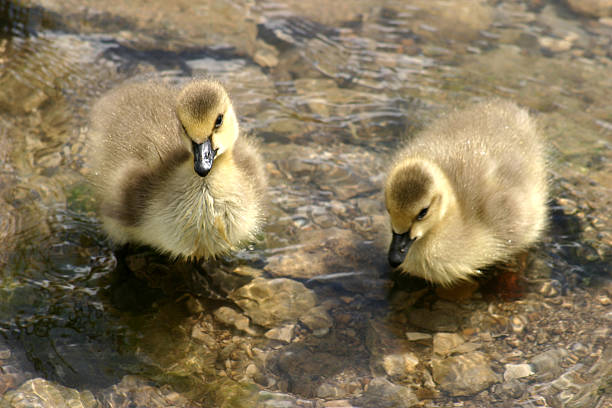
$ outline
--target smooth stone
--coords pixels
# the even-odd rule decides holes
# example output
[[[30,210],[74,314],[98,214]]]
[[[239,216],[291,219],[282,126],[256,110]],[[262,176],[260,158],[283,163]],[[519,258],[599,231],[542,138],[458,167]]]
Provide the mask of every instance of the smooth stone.
[[[450,354],[452,351],[465,342],[464,338],[460,335],[455,333],[435,333],[433,337],[433,353],[444,356]]]
[[[257,333],[249,327],[250,322],[248,317],[245,316],[233,309],[228,307],[223,306],[218,309],[214,311],[214,317],[220,322],[229,326],[233,326],[240,330],[252,335]]]
[[[191,406],[190,402],[185,397],[174,391],[169,387],[153,385],[149,380],[133,375],[125,375],[120,382],[102,391],[100,399],[102,403],[95,407],[130,407],[134,406],[152,408],[181,407]],[[79,405],[66,405],[66,407],[75,408]]]
[[[95,408],[99,406],[99,403],[91,392],[87,390],[80,392],[78,390],[66,387],[41,378],[37,378],[27,381],[16,390],[8,391],[0,401],[0,405],[15,408],[44,407],[63,407],[86,408]]]
[[[412,390],[407,387],[394,384],[383,377],[375,377],[369,384],[362,397],[356,399],[356,405],[362,407],[391,408],[409,408],[414,406],[418,403],[418,399]]]
[[[433,359],[432,364],[434,381],[440,386],[440,388],[454,396],[468,396],[473,395],[487,388],[501,380],[500,376],[491,369],[489,359],[481,352],[473,352],[443,359]]]
[[[406,332],[405,335],[408,341],[417,341],[430,340],[432,339],[432,335],[427,333],[415,332]]]
[[[317,301],[316,294],[301,283],[291,279],[282,278],[270,279],[256,278],[251,282],[230,293],[229,297],[249,316],[254,323],[269,328],[273,328],[285,323],[295,323],[299,317],[306,313],[314,307]]]
[[[264,336],[269,339],[281,341],[286,343],[290,343],[293,337],[295,328],[295,324],[289,324],[283,326],[271,329],[266,332]]]
[[[333,324],[333,320],[332,319],[327,312],[326,308],[322,306],[317,306],[301,316],[299,319],[299,321],[308,327],[312,331],[314,335],[318,337],[325,336],[329,331]]]
[[[253,56],[253,60],[260,66],[265,68],[269,68],[276,67],[279,63],[279,51],[274,47],[261,40],[256,40],[256,48]]]
[[[310,350],[306,345],[295,342],[279,350],[275,356],[267,360],[266,364],[270,367],[276,367],[280,372],[281,377],[290,383],[287,391],[309,398],[317,396],[317,391],[322,384],[327,382],[334,383],[332,377],[343,370],[347,366],[346,358],[347,357],[322,351]]]
[[[504,381],[508,382],[517,379],[527,377],[534,374],[532,367],[528,364],[505,364],[505,370],[503,375]]]
[[[459,0],[452,3],[447,3],[443,1],[420,0],[411,4],[421,9],[416,12],[416,17],[421,21],[419,34],[430,36],[446,38],[452,38],[458,41],[469,41],[478,37],[480,31],[485,30],[489,27],[493,20],[493,11],[486,1],[480,0]]]
[[[556,348],[541,353],[535,356],[531,360],[531,364],[535,372],[540,380],[551,380],[557,377],[562,371],[561,363],[566,356],[567,358],[568,352],[564,349],[560,348]]]
[[[425,309],[412,309],[408,315],[408,321],[415,326],[435,332],[454,332],[458,330],[459,326],[459,318],[455,315],[449,315],[447,312],[442,310],[432,311]]]
[[[571,10],[577,13],[593,17],[612,17],[612,0],[566,0],[568,5]]]
[[[382,365],[387,375],[392,377],[397,376],[405,376],[410,373],[414,372],[415,369],[419,362],[418,357],[414,353],[408,352],[407,353],[397,354],[392,354],[384,356],[382,360]]]

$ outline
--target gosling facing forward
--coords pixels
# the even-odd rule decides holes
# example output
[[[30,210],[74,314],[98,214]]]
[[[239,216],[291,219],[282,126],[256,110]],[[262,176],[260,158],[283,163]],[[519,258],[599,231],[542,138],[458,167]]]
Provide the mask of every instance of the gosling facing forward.
[[[191,258],[209,258],[235,249],[238,244],[254,239],[262,223],[262,198],[266,182],[262,161],[255,141],[240,137],[237,118],[227,93],[219,83],[211,80],[194,80],[180,90],[152,82],[124,85],[103,96],[92,109],[88,159],[95,193],[103,226],[111,239],[120,244],[131,242],[148,245],[174,257]]]
[[[387,179],[385,187],[385,200],[392,227],[392,240],[388,254],[389,264],[434,283],[446,285],[480,274],[480,269],[494,263],[507,261],[536,241],[545,227],[547,191],[545,148],[534,121],[525,110],[510,102],[496,100],[477,104],[467,109],[454,112],[432,124],[430,128],[417,135],[398,153]]]

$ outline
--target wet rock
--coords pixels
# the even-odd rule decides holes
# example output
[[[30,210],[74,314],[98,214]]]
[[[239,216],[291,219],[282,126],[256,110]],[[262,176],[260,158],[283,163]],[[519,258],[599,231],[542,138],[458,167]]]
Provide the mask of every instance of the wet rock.
[[[315,306],[317,299],[315,293],[305,287],[302,283],[289,279],[282,278],[270,279],[257,278],[248,284],[232,292],[229,296],[255,323],[265,327],[272,328],[284,323],[295,323],[299,317],[306,313]]]
[[[531,361],[531,364],[539,380],[551,380],[557,377],[562,371],[561,363],[565,357],[567,357],[568,353],[565,349],[555,348],[541,353],[533,357]]]
[[[382,377],[376,377],[371,381],[362,397],[356,399],[355,404],[358,406],[366,407],[389,408],[409,408],[418,404],[418,400],[416,396],[410,388],[394,384]]]
[[[232,326],[247,333],[251,335],[255,335],[256,331],[250,328],[249,324],[250,322],[248,318],[231,308],[225,306],[218,309],[214,311],[214,317],[220,322],[229,326]]]
[[[349,401],[345,399],[341,400],[335,400],[327,401],[323,403],[323,408],[357,408],[350,403],[350,401]]]
[[[508,382],[517,379],[527,377],[534,374],[532,367],[528,364],[505,364],[505,370],[503,375],[504,381]]]
[[[515,379],[516,380],[507,381],[501,384],[497,384],[492,387],[493,394],[500,398],[504,400],[509,398],[516,399],[522,396],[526,389],[527,385]]]
[[[368,323],[366,334],[366,347],[371,354],[370,361],[371,370],[377,373],[388,372],[389,370],[398,371],[393,366],[398,367],[403,366],[406,368],[399,370],[405,373],[412,371],[413,366],[417,364],[411,351],[408,350],[406,341],[399,336],[393,331],[393,327],[372,318]]]
[[[572,48],[573,42],[571,38],[567,39],[558,39],[550,37],[543,37],[539,38],[539,42],[540,46],[544,48],[553,52],[561,52],[566,51]]]
[[[569,7],[574,12],[592,17],[612,17],[612,0],[566,0]]]
[[[274,328],[269,330],[264,334],[266,338],[280,341],[286,343],[290,343],[293,337],[295,328],[295,324],[289,324],[283,326]]]
[[[300,322],[307,326],[311,330],[315,336],[322,336],[326,335],[329,331],[333,324],[333,320],[332,319],[327,312],[325,308],[321,306],[317,306],[304,314],[299,318]]]
[[[564,379],[558,382],[553,382],[553,387],[569,387],[570,392],[564,393],[561,390],[561,397],[566,407],[573,408],[579,408],[602,407],[612,406],[612,347],[607,347],[602,353],[598,360],[589,370],[592,380],[585,383],[584,379],[579,377],[573,369],[563,375]]]
[[[426,309],[413,309],[409,312],[408,319],[409,323],[415,326],[435,332],[454,332],[458,330],[459,326],[459,320],[458,316],[454,314],[450,314],[446,311],[440,310],[431,311]]]
[[[540,294],[546,297],[555,297],[559,295],[562,291],[562,287],[561,283],[557,280],[551,280],[542,283],[539,289]]]
[[[212,324],[204,320],[201,320],[195,324],[192,328],[191,334],[191,338],[204,345],[210,350],[216,349],[217,345],[216,340],[212,334],[214,332],[214,328]]]
[[[387,375],[391,377],[404,377],[408,374],[413,373],[419,362],[418,357],[414,353],[408,352],[406,353],[385,355],[382,360],[382,365]]]
[[[409,342],[410,341],[431,341],[432,337],[432,335],[427,333],[413,332],[406,332],[405,335]]]
[[[28,381],[15,390],[7,392],[0,401],[3,406],[18,408],[41,407],[60,407],[91,408],[98,407],[99,403],[90,391],[85,391],[81,392],[46,380],[41,378],[37,378]]]
[[[291,395],[278,392],[264,391],[259,392],[255,408],[292,408],[297,407],[314,408],[315,404],[307,401],[301,400]]]
[[[117,384],[103,391],[101,398],[103,406],[116,407],[127,407],[134,406],[151,408],[178,407],[185,407],[192,406],[189,400],[174,391],[169,387],[156,387],[150,382],[139,377],[130,375],[125,377]]]
[[[421,9],[414,14],[422,24],[418,28],[418,33],[428,37],[441,38],[453,38],[460,41],[468,41],[477,38],[481,30],[487,30],[493,19],[493,12],[491,8],[485,1],[479,0],[463,0],[451,3],[452,4],[441,1],[421,1],[411,3]]]
[[[517,334],[521,334],[524,330],[528,322],[527,318],[525,316],[521,315],[516,315],[518,316],[513,316],[510,320],[511,327],[513,332]]]
[[[320,398],[332,398],[345,397],[346,393],[341,384],[334,382],[333,383],[329,382],[325,382],[319,386],[316,391],[316,396]]]
[[[277,66],[279,62],[279,54],[278,50],[274,47],[261,40],[257,40],[255,47],[256,47],[255,52],[253,56],[253,60],[262,67],[267,68],[271,68]]]
[[[454,333],[435,333],[433,337],[433,353],[444,356],[449,354],[459,346],[466,342],[461,335]]]
[[[475,351],[470,353],[448,358],[442,360],[436,359],[432,360],[433,376],[435,382],[445,391],[454,396],[469,396],[477,393],[500,381],[500,377],[491,369],[489,360],[483,353]]]
[[[343,370],[346,365],[346,360],[343,356],[324,351],[312,351],[300,344],[294,343],[293,344],[281,350],[275,358],[277,367],[281,372],[281,377],[285,378],[288,382],[288,391],[300,395],[308,397],[312,397],[316,396],[320,386],[325,383],[328,383],[332,377]]]

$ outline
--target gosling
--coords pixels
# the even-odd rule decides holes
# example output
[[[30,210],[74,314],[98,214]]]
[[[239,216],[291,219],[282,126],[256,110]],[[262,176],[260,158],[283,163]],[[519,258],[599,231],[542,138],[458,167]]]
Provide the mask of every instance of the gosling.
[[[263,199],[266,182],[263,164],[256,141],[239,136],[239,127],[235,112],[226,90],[217,81],[200,79],[190,82],[181,90],[151,82],[124,85],[103,96],[93,107],[90,124],[88,161],[91,168],[91,179],[103,227],[110,239],[118,244],[134,243],[148,245],[174,258],[191,259],[208,259],[235,250],[242,243],[253,240],[260,229],[263,219]]]
[[[434,283],[446,286],[480,275],[483,267],[508,261],[535,242],[546,227],[547,178],[545,145],[534,120],[527,111],[508,101],[490,100],[450,114],[434,123],[430,128],[416,135],[396,156],[385,184],[385,204],[390,217],[392,236],[388,257],[391,266]]]

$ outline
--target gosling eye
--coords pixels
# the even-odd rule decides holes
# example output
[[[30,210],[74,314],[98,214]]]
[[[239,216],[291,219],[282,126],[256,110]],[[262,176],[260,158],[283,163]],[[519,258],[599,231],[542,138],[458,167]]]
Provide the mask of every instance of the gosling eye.
[[[429,207],[425,207],[427,208],[423,208],[418,214],[416,218],[416,220],[423,220],[426,215],[427,215]]]
[[[223,114],[219,114],[216,119],[216,120],[214,124],[214,129],[217,129],[222,125],[223,121]]]

